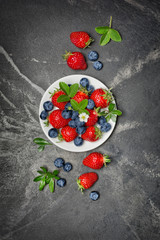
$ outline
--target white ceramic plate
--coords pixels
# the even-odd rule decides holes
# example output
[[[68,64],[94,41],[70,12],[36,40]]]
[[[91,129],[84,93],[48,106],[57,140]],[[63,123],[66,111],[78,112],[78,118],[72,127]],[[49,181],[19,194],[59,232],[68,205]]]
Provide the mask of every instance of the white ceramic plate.
[[[58,143],[58,139],[56,138],[51,138],[48,136],[48,132],[52,127],[50,124],[49,127],[45,127],[44,122],[44,121],[40,119],[40,123],[43,130],[48,139],[54,144],[59,147],[65,150],[73,152],[84,152],[95,149],[96,148],[105,142],[109,137],[113,131],[115,127],[116,123],[111,120],[110,119],[111,128],[108,132],[104,133],[103,132],[102,138],[94,142],[90,142],[86,141],[83,142],[82,146],[75,146],[73,141],[71,142],[65,142],[65,141]],[[79,83],[81,78],[86,77],[84,78],[88,78],[90,85],[92,85],[96,88],[95,89],[99,88],[108,89],[104,84],[95,78],[85,75],[78,74],[76,75],[70,75],[62,78],[56,81],[48,88],[44,94],[40,103],[39,112],[39,116],[43,109],[43,103],[46,101],[51,100],[49,92],[52,92],[56,89],[54,88],[59,88],[59,82],[64,82],[68,84],[70,84]]]

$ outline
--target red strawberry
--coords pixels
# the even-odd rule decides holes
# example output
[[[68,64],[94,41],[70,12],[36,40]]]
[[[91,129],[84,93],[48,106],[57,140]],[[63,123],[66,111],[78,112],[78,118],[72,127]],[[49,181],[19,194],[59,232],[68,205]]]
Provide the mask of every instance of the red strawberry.
[[[83,163],[84,165],[89,167],[93,169],[100,169],[104,164],[106,167],[106,163],[108,163],[112,161],[110,160],[108,155],[104,155],[100,153],[96,152],[94,152],[90,154],[85,158],[84,157]]]
[[[98,116],[101,114],[98,114],[98,113],[100,109],[101,108],[96,108],[98,109],[92,110],[87,109],[87,110],[89,113],[89,117],[86,123],[85,122],[85,126],[93,126],[97,123],[98,119]]]
[[[85,89],[81,88],[80,89],[73,98],[73,99],[79,103],[83,100],[85,99],[89,99],[88,93]]]
[[[71,41],[76,47],[81,48],[85,48],[89,46],[91,42],[95,41],[88,35],[88,33],[81,31],[78,32],[72,32],[70,35],[70,39]]]
[[[50,95],[52,96],[52,101],[53,105],[57,107],[61,110],[64,110],[65,106],[68,102],[59,102],[61,103],[57,102],[58,97],[62,95],[67,95],[61,90],[57,90],[59,91],[56,91],[52,94],[54,95]]]
[[[56,109],[58,110],[54,110],[49,116],[49,121],[50,123],[53,127],[58,129],[63,127],[67,125],[68,125],[68,124],[71,119],[64,119],[62,116],[62,110]]]
[[[97,89],[91,94],[90,98],[95,102],[95,106],[98,107],[105,108],[109,105],[112,100],[112,95],[109,90],[101,89]]]
[[[88,189],[89,188],[98,180],[98,176],[97,174],[93,172],[88,172],[90,173],[85,173],[80,176],[77,180],[77,184],[78,184],[80,190],[83,192],[84,189]]]
[[[66,126],[62,128],[61,132],[61,136],[59,136],[59,140],[65,140],[66,142],[70,142],[75,139],[78,135],[75,128],[71,128],[70,126]]]
[[[101,132],[99,128],[95,126],[91,126],[87,128],[85,133],[81,135],[81,138],[87,141],[93,142],[99,140],[97,139],[101,138],[102,133]]]
[[[86,65],[85,59],[82,53],[78,52],[66,52],[65,56],[64,54],[63,57],[63,58],[67,60],[67,65],[71,68],[75,70],[85,70],[87,67],[87,63]]]

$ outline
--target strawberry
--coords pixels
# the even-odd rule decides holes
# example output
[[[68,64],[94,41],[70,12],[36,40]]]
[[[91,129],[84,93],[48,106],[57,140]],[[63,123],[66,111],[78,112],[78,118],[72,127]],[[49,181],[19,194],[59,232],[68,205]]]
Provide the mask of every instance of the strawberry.
[[[95,41],[88,35],[88,33],[81,31],[78,32],[72,32],[70,35],[70,39],[71,41],[76,47],[81,48],[85,48],[89,46],[91,42]]]
[[[80,176],[77,180],[77,184],[78,184],[80,190],[83,192],[84,189],[88,189],[89,188],[98,180],[98,176],[97,174],[93,172],[88,172],[90,173],[85,173]]]
[[[87,128],[86,132],[81,135],[81,138],[84,140],[92,142],[96,141],[100,138],[101,138],[102,133],[101,132],[99,128],[95,126],[91,126]]]
[[[67,52],[67,50],[65,55],[63,55],[63,57],[66,61],[67,59],[67,65],[71,68],[75,70],[85,70],[87,67],[87,65],[84,57],[82,53],[78,52]]]
[[[89,99],[88,92],[85,88],[81,87],[80,89],[79,87],[79,90],[73,98],[73,99],[79,103],[83,100],[85,99]]]
[[[75,139],[78,135],[76,131],[76,128],[73,128],[69,126],[66,126],[62,128],[61,131],[61,135],[59,135],[59,140],[61,141],[65,140],[66,142],[70,142]]]
[[[89,113],[89,117],[86,123],[85,122],[85,126],[93,126],[97,123],[98,119],[98,116],[100,116],[100,113],[98,113],[100,109],[101,108],[96,108],[98,109],[91,110],[87,109],[87,110]]]
[[[48,119],[50,124],[55,128],[58,129],[63,127],[67,125],[68,125],[68,124],[71,119],[64,119],[62,116],[62,110],[56,109],[58,110],[55,110],[50,114]]]
[[[83,165],[87,166],[93,169],[100,169],[104,164],[106,167],[106,163],[108,163],[112,161],[110,160],[108,155],[104,155],[100,153],[96,152],[94,152],[90,154],[85,158],[84,157],[83,164]]]
[[[90,99],[91,99],[95,102],[95,106],[98,107],[105,108],[109,105],[112,100],[112,95],[108,89],[108,91],[104,89],[97,89],[91,94]]]
[[[53,105],[57,107],[61,110],[64,110],[65,109],[65,105],[69,102],[57,102],[58,97],[62,95],[66,95],[62,90],[58,90],[56,91],[51,95],[52,99],[52,101]]]

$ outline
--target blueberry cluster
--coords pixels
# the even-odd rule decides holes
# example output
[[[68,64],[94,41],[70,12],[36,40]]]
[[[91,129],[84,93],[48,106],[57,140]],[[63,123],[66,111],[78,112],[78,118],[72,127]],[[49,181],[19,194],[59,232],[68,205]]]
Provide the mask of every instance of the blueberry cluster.
[[[72,170],[72,164],[68,162],[65,163],[64,159],[62,158],[56,158],[54,161],[54,163],[55,167],[59,168],[63,168],[64,171],[68,172]],[[61,179],[57,180],[57,185],[60,187],[64,187],[66,184],[66,180],[63,178],[59,178]]]
[[[99,54],[95,51],[90,51],[88,54],[88,58],[89,60],[94,62],[93,65],[94,68],[99,71],[100,70],[102,69],[103,65],[101,61],[97,61],[99,57]]]
[[[98,120],[98,125],[99,123],[101,132],[108,132],[111,128],[111,124],[107,122],[105,117],[104,116],[100,116]]]
[[[46,120],[48,116],[48,112],[53,110],[53,106],[54,107],[52,102],[51,101],[47,101],[45,103],[44,101],[43,107],[45,109],[41,112],[40,117],[42,120]]]
[[[89,80],[86,78],[82,78],[80,81],[80,85],[85,88],[86,88],[86,89],[89,93],[89,95],[91,95],[95,89],[94,88],[93,86],[89,84]]]

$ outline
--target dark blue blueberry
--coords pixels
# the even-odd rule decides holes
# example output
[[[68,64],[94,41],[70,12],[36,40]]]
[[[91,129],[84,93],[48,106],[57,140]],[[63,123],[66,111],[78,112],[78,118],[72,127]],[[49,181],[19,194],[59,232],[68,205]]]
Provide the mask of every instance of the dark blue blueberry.
[[[72,170],[72,164],[68,162],[64,164],[66,165],[63,166],[64,171],[68,172]]]
[[[69,102],[65,105],[65,108],[67,111],[69,107],[70,108],[72,108],[71,103]],[[68,110],[72,110],[70,109]]]
[[[73,120],[77,118],[79,114],[77,111],[72,111],[72,114],[71,119],[73,119]]]
[[[106,122],[106,123],[103,124],[100,129],[102,132],[108,132],[111,128],[111,124]]]
[[[89,94],[92,94],[94,90],[94,87],[91,85],[90,84],[87,88],[87,91],[89,91]]]
[[[82,78],[80,81],[80,85],[83,87],[87,87],[89,84],[89,80],[86,78]]]
[[[95,104],[93,100],[91,99],[89,99],[88,102],[87,109],[93,109],[95,106]]]
[[[83,139],[82,138],[78,136],[78,138],[77,136],[74,140],[74,144],[77,146],[81,146],[83,143]]]
[[[104,125],[102,124],[106,123],[106,118],[104,116],[100,116],[98,119],[98,124],[100,125]]]
[[[54,138],[56,138],[58,135],[58,130],[55,128],[51,128],[48,132],[49,137]]]
[[[59,178],[61,179],[57,180],[57,185],[60,187],[64,187],[66,184],[66,180],[63,178]]]
[[[49,111],[51,111],[53,108],[54,107],[52,102],[51,101],[48,101],[44,102],[43,106],[44,110]]]
[[[40,117],[42,120],[46,120],[47,116],[48,116],[48,112],[47,112],[44,110],[43,110],[40,115]]]
[[[93,63],[93,67],[97,70],[98,70],[98,71],[102,69],[103,65],[102,62],[98,61],[97,61]]]
[[[91,61],[95,61],[99,58],[99,54],[95,51],[90,51],[88,54],[88,59]]]
[[[76,124],[75,120],[71,120],[68,124],[70,127],[75,128],[76,128],[77,124]]]
[[[55,158],[54,165],[58,168],[60,168],[64,166],[64,159],[62,158],[57,158],[56,160]]]
[[[75,120],[77,127],[81,127],[85,125],[85,124],[84,120],[83,122],[81,122],[78,116]]]
[[[71,118],[72,112],[71,110],[63,110],[62,112],[62,116],[64,119],[68,119]]]
[[[69,88],[72,84],[68,84]]]
[[[89,196],[93,201],[99,200],[98,199],[100,196],[99,192],[95,191],[92,191]]]
[[[80,127],[78,127],[77,126],[76,131],[78,134],[82,134],[85,133],[86,129],[86,127],[84,126]]]

